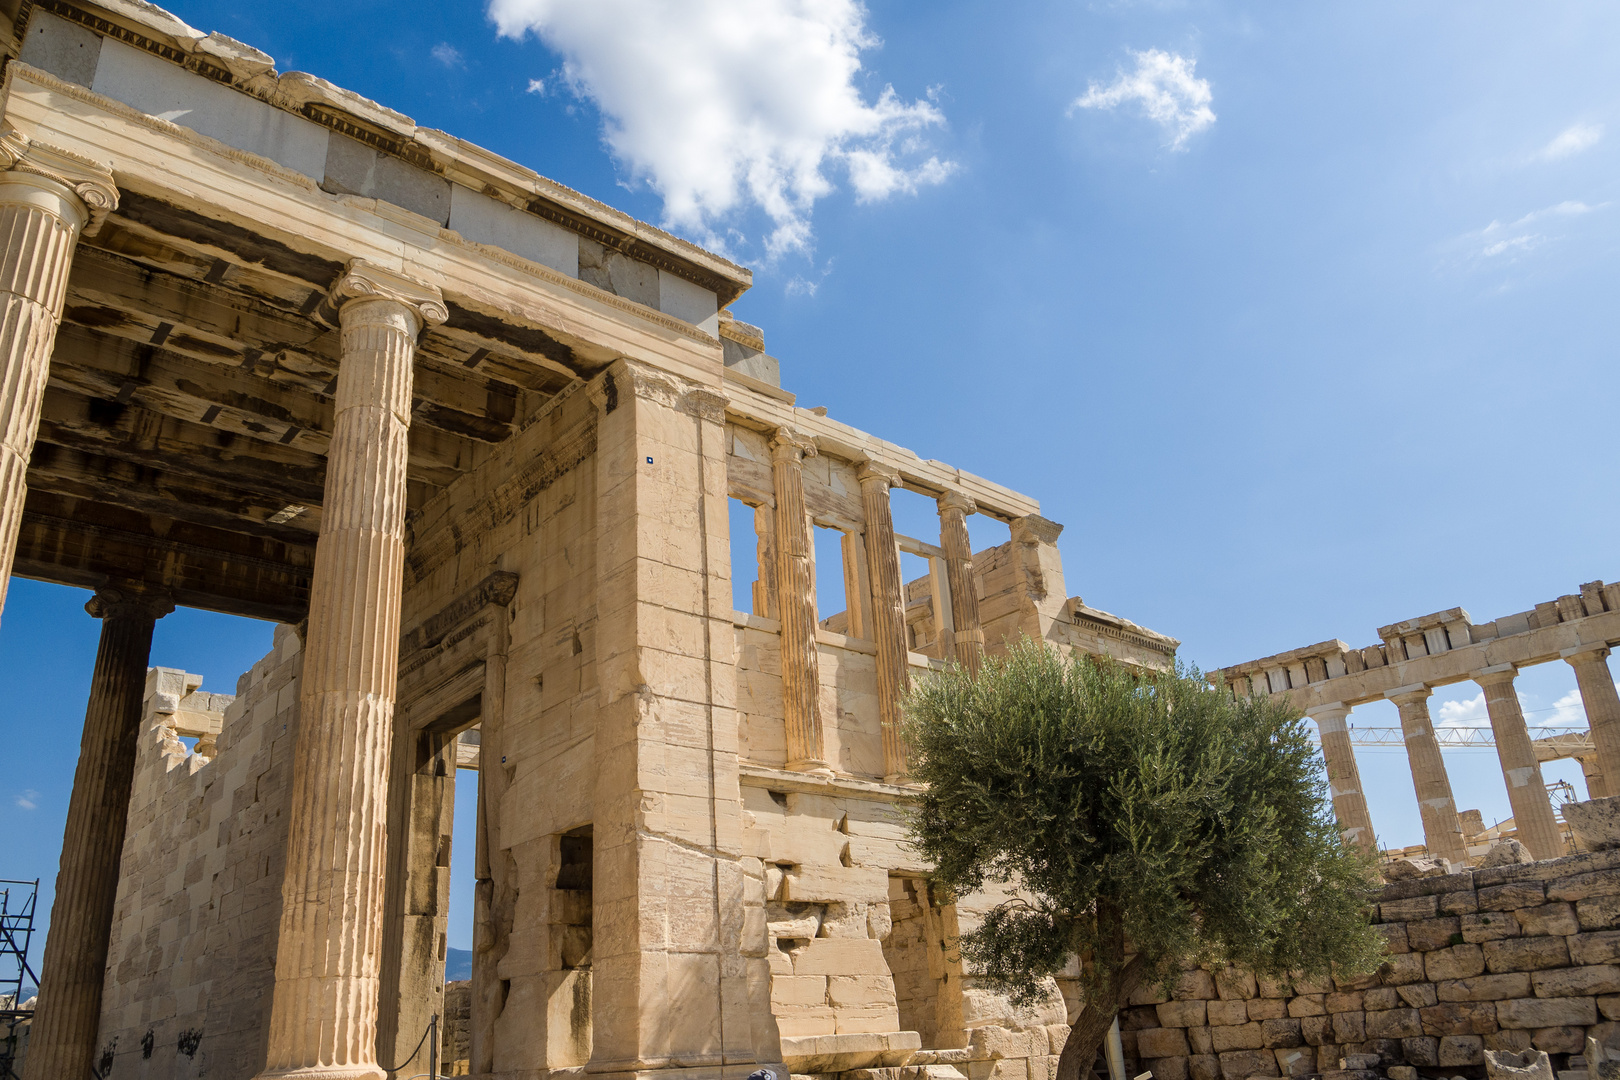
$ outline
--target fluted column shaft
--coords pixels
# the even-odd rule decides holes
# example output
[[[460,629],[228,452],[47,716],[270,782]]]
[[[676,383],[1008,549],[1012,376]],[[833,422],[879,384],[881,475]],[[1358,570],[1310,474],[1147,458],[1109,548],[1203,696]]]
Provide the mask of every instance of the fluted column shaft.
[[[1370,851],[1375,849],[1375,837],[1347,725],[1350,708],[1341,702],[1313,709],[1308,715],[1317,724],[1334,810],[1344,838]]]
[[[425,319],[443,321],[443,306],[391,275],[356,264],[333,291],[341,325],[341,356],[300,690],[300,725],[294,755],[286,872],[265,1077],[382,1078],[375,1050],[385,861],[388,751],[391,741],[399,633],[408,434],[415,343]]]
[[[1455,802],[1438,742],[1434,734],[1427,704],[1432,691],[1425,687],[1388,695],[1398,707],[1416,796],[1424,829],[1425,843],[1431,855],[1458,863],[1466,862],[1467,855]]]
[[[907,773],[906,752],[901,730],[903,697],[909,685],[904,596],[891,505],[891,488],[899,479],[898,474],[869,461],[859,471],[865,521],[864,539],[872,598],[872,632],[875,645],[880,725],[886,779],[896,782]]]
[[[33,173],[14,170],[0,174],[0,609],[5,601],[26,495],[26,475],[36,434],[54,341],[61,315],[73,249],[89,215],[83,202],[69,184]]]
[[[1620,702],[1606,658],[1610,650],[1604,646],[1571,653],[1564,657],[1574,670],[1597,756],[1598,769],[1606,783],[1611,777],[1620,783]]]
[[[1483,689],[1501,768],[1505,781],[1519,839],[1538,861],[1563,855],[1563,839],[1547,795],[1539,764],[1514,686],[1517,670],[1509,664],[1477,674],[1475,680]]]
[[[984,637],[979,615],[976,581],[973,564],[971,543],[966,524],[966,515],[977,509],[971,498],[956,492],[947,492],[938,499],[941,528],[941,547],[945,553],[954,631],[954,649],[957,662],[972,672],[977,672],[983,659]]]
[[[108,949],[134,773],[149,654],[156,619],[174,608],[166,594],[129,587],[100,589],[85,608],[103,622],[69,808],[25,1076],[27,1080],[88,1077],[95,1054]]]
[[[777,614],[781,624],[781,659],[788,769],[802,770],[826,768],[819,702],[819,661],[815,633],[817,623],[809,528],[802,483],[802,459],[817,452],[812,439],[785,428],[778,430],[771,443],[776,506],[774,515],[778,597]]]

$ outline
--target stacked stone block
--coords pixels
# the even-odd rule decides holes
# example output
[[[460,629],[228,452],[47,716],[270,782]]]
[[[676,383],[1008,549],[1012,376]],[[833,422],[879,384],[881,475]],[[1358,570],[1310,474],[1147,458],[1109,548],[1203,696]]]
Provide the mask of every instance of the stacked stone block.
[[[1265,980],[1234,969],[1188,972],[1164,995],[1155,988],[1140,991],[1121,1018],[1124,1046],[1135,1072],[1150,1068],[1157,1080],[1244,1080],[1252,1076],[1296,1076],[1337,1071],[1350,1055],[1374,1055],[1380,1064],[1453,1069],[1482,1065],[1486,1050],[1519,1051],[1531,1047],[1554,1054],[1581,1054],[1586,1037],[1620,1048],[1620,852],[1603,852],[1392,883],[1377,896],[1374,917],[1387,942],[1385,962],[1375,974],[1345,982],[1326,977]]]

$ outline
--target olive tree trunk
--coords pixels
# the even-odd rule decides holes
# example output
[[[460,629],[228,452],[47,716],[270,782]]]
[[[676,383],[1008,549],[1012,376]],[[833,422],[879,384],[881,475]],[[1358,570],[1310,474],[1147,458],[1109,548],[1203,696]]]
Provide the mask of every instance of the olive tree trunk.
[[[1111,901],[1099,899],[1097,907],[1098,944],[1093,957],[1095,982],[1076,1023],[1072,1026],[1059,1057],[1056,1080],[1079,1080],[1094,1061],[1118,1013],[1141,983],[1146,964],[1139,954],[1126,959],[1123,916],[1117,905]]]

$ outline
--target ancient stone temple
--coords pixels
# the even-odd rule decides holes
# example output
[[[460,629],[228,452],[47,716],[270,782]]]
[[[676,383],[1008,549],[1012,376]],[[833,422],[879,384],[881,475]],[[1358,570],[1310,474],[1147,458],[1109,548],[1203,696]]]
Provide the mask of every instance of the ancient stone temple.
[[[1396,704],[1429,854],[1462,867],[1489,847],[1477,812],[1459,812],[1427,704],[1435,687],[1473,680],[1482,690],[1513,816],[1508,831],[1539,861],[1565,855],[1568,840],[1555,817],[1540,770],[1542,761],[1578,758],[1591,799],[1611,795],[1609,777],[1620,778],[1620,698],[1607,662],[1611,641],[1620,640],[1620,586],[1597,581],[1581,585],[1579,591],[1479,624],[1460,607],[1379,627],[1377,644],[1354,649],[1338,638],[1218,670],[1209,679],[1239,695],[1266,695],[1286,699],[1316,722],[1338,822],[1347,838],[1370,848],[1377,846],[1349,733],[1348,718],[1354,706],[1386,699]],[[1572,667],[1590,728],[1584,736],[1533,739],[1513,686],[1520,668],[1563,660]]]
[[[216,34],[202,34],[142,0],[3,1],[0,168],[0,572],[86,587],[101,631],[26,1077],[376,1077],[413,1059],[442,999],[449,865],[470,859],[478,883],[465,1067],[478,1076],[741,1076],[906,1067],[979,1080],[1046,1080],[1070,1018],[1059,986],[1041,1006],[1015,1010],[955,962],[949,943],[998,897],[932,897],[895,813],[910,789],[896,703],[915,672],[980,659],[1020,635],[1153,668],[1171,662],[1177,642],[1068,597],[1053,524],[1034,499],[796,405],[759,330],[730,316],[750,272],[499,157]],[[276,647],[228,695],[147,663],[154,624],[177,604],[277,621]],[[477,849],[451,850],[456,775],[477,769]],[[890,502],[902,490],[937,504],[938,535],[900,536]],[[974,552],[969,516],[1004,523],[1006,542]],[[829,530],[840,564],[818,567],[815,537]],[[754,526],[745,548],[731,537],[733,513]]]

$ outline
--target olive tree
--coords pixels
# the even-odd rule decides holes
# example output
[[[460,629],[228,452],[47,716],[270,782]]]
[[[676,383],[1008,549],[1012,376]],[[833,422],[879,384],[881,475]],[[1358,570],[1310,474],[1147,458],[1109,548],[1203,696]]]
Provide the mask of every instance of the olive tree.
[[[1371,859],[1341,838],[1326,797],[1322,764],[1298,711],[1264,699],[1236,699],[1211,687],[1191,668],[1153,674],[1095,657],[1064,658],[1041,644],[1025,641],[973,673],[954,667],[918,681],[906,700],[906,730],[913,779],[925,785],[909,820],[914,844],[934,867],[934,882],[948,894],[963,895],[990,881],[1014,884],[1018,898],[998,906],[958,944],[979,977],[1025,1004],[1076,955],[1082,958],[1080,990],[1084,1008],[1062,1051],[1057,1078],[1072,1080],[1091,1065],[1115,1016],[1139,987],[1164,986],[1193,964],[1231,963],[1261,974],[1361,974],[1377,967],[1382,942],[1370,925],[1365,907],[1374,882]]]

